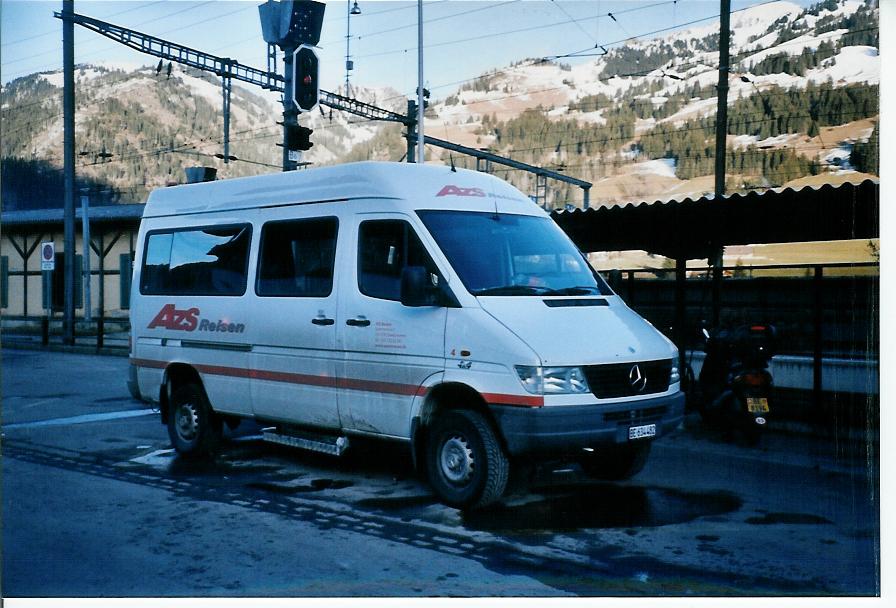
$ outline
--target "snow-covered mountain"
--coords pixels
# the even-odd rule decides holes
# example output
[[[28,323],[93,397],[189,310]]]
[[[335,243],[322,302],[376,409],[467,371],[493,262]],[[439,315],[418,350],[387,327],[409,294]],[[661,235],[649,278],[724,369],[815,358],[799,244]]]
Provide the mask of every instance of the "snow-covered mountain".
[[[710,192],[712,179],[705,151],[717,104],[718,22],[647,40],[634,39],[602,56],[581,60],[522,59],[514,64],[482,75],[431,103],[425,123],[426,132],[461,144],[480,147],[592,181],[591,202],[609,204],[636,200],[678,198]],[[825,0],[806,9],[787,1],[759,5],[732,13],[729,90],[729,189],[851,178],[855,147],[875,146],[880,72],[878,9],[875,0]],[[225,164],[213,155],[222,153],[221,82],[215,77],[175,66],[170,76],[151,65],[129,70],[116,66],[81,66],[77,73],[77,140],[80,153],[78,173],[120,190],[121,200],[139,200],[150,188],[182,179],[183,167],[198,164],[217,166],[220,178],[271,171],[280,166],[280,105],[276,95],[233,86],[230,154],[241,160]],[[3,114],[2,157],[61,166],[61,73],[44,73],[19,79],[6,86],[1,98]],[[399,160],[406,150],[399,125],[372,122],[326,108],[301,121],[314,129],[314,146],[302,159],[320,165],[370,158]],[[401,113],[407,102],[392,89],[352,88],[352,96]],[[548,204],[579,203],[579,191],[551,183],[547,197]],[[515,172],[502,174],[525,191],[536,192],[532,176]],[[432,160],[447,159],[447,153],[432,149]],[[865,151],[864,170],[876,156]]]

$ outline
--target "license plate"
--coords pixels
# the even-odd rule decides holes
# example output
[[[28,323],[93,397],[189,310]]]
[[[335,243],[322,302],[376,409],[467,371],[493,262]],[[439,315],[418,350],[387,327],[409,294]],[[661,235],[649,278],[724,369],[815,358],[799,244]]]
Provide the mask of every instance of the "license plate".
[[[769,411],[768,398],[751,398],[749,397],[746,399],[747,403],[747,408],[750,413],[768,413]]]
[[[649,424],[629,428],[628,436],[629,440],[633,440],[650,437],[654,437],[656,434],[656,424]]]

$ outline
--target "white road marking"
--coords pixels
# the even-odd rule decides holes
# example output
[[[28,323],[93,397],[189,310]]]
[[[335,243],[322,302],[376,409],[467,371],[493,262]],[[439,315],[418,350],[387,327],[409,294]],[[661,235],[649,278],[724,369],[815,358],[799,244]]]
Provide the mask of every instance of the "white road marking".
[[[138,417],[156,414],[156,410],[146,409],[142,409],[92,414],[88,414],[70,417],[19,423],[7,424],[2,425],[4,430],[20,428],[31,428],[49,426],[60,426],[110,420]]]
[[[175,456],[175,449],[159,449],[139,457],[137,457],[129,460],[129,462],[143,464],[156,467],[169,465]]]
[[[31,408],[61,399],[58,397],[52,397],[50,398],[44,399],[34,402],[26,404],[22,407],[27,408]]]

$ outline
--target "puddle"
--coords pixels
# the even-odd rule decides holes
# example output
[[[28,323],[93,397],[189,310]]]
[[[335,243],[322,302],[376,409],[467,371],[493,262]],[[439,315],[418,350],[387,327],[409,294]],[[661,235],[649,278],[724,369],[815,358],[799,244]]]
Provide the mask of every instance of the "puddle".
[[[245,485],[249,488],[285,495],[290,495],[307,492],[318,491],[318,490],[310,486],[291,486],[267,482],[254,482]]]
[[[462,514],[463,525],[469,529],[496,532],[566,532],[589,528],[633,528],[652,527],[688,522],[702,516],[718,516],[741,508],[741,500],[728,492],[686,492],[661,488],[607,484],[592,485],[553,489],[551,495],[518,505],[500,504],[487,509]]]
[[[748,524],[760,525],[779,524],[807,524],[811,525],[832,524],[833,522],[823,517],[811,514],[797,513],[768,513],[760,517],[750,517],[745,520]]]
[[[315,479],[306,485],[293,486],[269,482],[255,482],[246,484],[246,487],[262,490],[284,495],[291,495],[300,493],[317,492],[326,489],[340,489],[353,486],[353,482],[345,480]]]
[[[240,464],[236,465],[229,462],[213,458],[202,459],[198,458],[191,458],[175,457],[167,464],[166,472],[173,477],[219,476],[223,479],[224,476],[232,477],[236,476],[264,474],[279,471],[280,467],[269,465],[250,465]]]
[[[429,506],[438,502],[433,495],[422,495],[420,496],[399,496],[376,498],[368,498],[360,500],[356,503],[361,507],[387,511],[400,510],[414,507]]]
[[[353,486],[353,482],[346,480],[318,479],[311,480],[311,486],[317,489],[341,489]]]

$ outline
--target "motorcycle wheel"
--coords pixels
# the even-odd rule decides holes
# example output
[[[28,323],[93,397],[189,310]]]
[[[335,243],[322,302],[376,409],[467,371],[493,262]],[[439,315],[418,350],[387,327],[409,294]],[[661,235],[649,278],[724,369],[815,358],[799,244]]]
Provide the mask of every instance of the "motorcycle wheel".
[[[745,444],[751,447],[755,447],[759,444],[763,431],[761,426],[755,423],[753,415],[745,416],[744,422],[742,425],[741,431]]]

